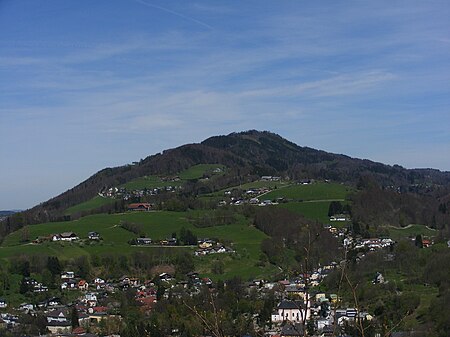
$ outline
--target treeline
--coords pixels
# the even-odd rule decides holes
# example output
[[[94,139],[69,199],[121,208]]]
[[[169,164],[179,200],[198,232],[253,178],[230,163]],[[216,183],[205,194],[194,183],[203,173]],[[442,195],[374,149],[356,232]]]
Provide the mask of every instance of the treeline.
[[[177,274],[181,277],[188,272],[194,270],[194,263],[192,255],[189,251],[162,248],[155,250],[141,251],[137,251],[127,255],[112,253],[105,253],[93,254],[89,256],[81,256],[66,260],[59,260],[56,256],[40,255],[27,255],[10,258],[7,264],[3,264],[0,268],[0,297],[3,291],[9,290],[14,274],[24,277],[29,277],[35,275],[40,275],[39,279],[51,289],[58,289],[60,280],[60,272],[69,270],[72,271],[79,277],[87,279],[92,279],[96,277],[101,277],[107,279],[117,279],[127,273],[139,275],[150,278],[155,276],[152,271],[152,268],[163,265],[166,266],[172,266]]]
[[[405,226],[412,223],[419,224],[424,224],[436,229],[447,229],[446,225],[450,224],[450,213],[447,206],[449,203],[446,199],[446,195],[441,196],[407,193],[400,193],[391,189],[381,188],[373,178],[372,178],[370,182],[366,182],[361,190],[357,193],[351,196],[352,206],[352,217],[355,222],[377,226],[386,224],[397,226]]]

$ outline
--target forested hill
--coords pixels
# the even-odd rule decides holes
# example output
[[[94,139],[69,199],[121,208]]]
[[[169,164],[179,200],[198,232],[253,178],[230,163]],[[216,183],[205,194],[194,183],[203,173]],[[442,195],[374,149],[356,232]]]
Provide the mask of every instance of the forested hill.
[[[132,165],[103,169],[75,187],[50,200],[22,213],[20,217],[20,225],[38,223],[60,219],[66,209],[92,198],[103,188],[121,185],[136,178],[151,175],[169,176],[174,175],[196,164],[222,164],[228,168],[226,175],[216,182],[210,189],[217,190],[234,185],[238,182],[255,180],[264,175],[275,175],[294,180],[306,178],[311,179],[327,179],[352,185],[363,187],[372,181],[382,187],[394,187],[399,191],[419,193],[426,193],[438,191],[437,198],[447,195],[450,184],[450,173],[431,169],[406,169],[397,165],[391,166],[371,161],[352,158],[344,155],[331,153],[297,145],[273,133],[252,130],[247,132],[235,133],[224,136],[211,137],[199,144],[188,144],[150,156]],[[0,236],[15,229],[16,225],[10,222],[1,228]]]

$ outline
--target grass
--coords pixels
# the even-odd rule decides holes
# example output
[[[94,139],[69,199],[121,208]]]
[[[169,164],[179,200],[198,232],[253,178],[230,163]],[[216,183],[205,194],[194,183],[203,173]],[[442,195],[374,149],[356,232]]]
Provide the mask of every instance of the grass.
[[[68,215],[84,211],[87,211],[95,209],[100,207],[104,205],[112,204],[116,201],[115,199],[107,198],[99,196],[95,196],[95,197],[85,202],[81,203],[69,208],[65,211],[65,214]]]
[[[140,190],[145,188],[149,189],[158,188],[169,186],[178,186],[182,185],[183,181],[164,181],[160,178],[156,176],[150,175],[152,176],[145,176],[134,179],[120,186],[130,190]]]
[[[412,224],[404,228],[387,227],[387,228],[389,232],[389,236],[394,240],[399,240],[399,239],[411,237],[415,237],[420,234],[421,235],[425,237],[434,237],[437,233],[437,231],[429,228],[423,225],[416,224]]]
[[[199,164],[191,167],[183,172],[179,173],[180,181],[163,181],[160,177],[153,175],[141,177],[132,180],[120,186],[130,190],[138,190],[146,188],[148,189],[159,188],[169,186],[180,186],[187,180],[198,179],[202,178],[205,173],[209,171],[213,174],[217,175],[222,174],[225,169],[225,166],[217,164]],[[217,168],[222,169],[222,173],[213,173],[212,171]]]
[[[285,208],[293,212],[298,213],[302,215],[306,218],[314,221],[318,221],[322,223],[328,223],[329,221],[328,213],[330,202],[328,201],[320,201],[318,202],[292,202],[280,204],[279,207]]]
[[[202,178],[205,173],[209,171],[213,174],[222,174],[225,169],[225,166],[218,164],[200,164],[191,167],[188,169],[180,173],[179,176],[181,179],[186,180],[198,179]],[[213,173],[212,170],[219,168],[223,171],[220,173]]]
[[[145,234],[155,240],[167,238],[174,232],[178,233],[183,227],[190,230],[200,238],[216,238],[220,240],[229,240],[236,251],[236,255],[230,263],[228,254],[215,254],[215,258],[224,260],[227,264],[224,273],[219,277],[228,278],[238,275],[247,278],[262,276],[269,277],[273,274],[275,267],[269,266],[263,268],[256,266],[261,253],[260,244],[267,236],[257,229],[249,225],[248,220],[238,215],[235,223],[228,225],[203,228],[197,228],[187,220],[189,212],[164,212],[130,212],[119,214],[100,214],[87,216],[75,221],[47,223],[43,224],[28,226],[7,236],[0,248],[0,258],[7,258],[19,255],[32,255],[36,254],[55,255],[62,260],[67,260],[79,256],[105,253],[124,254],[130,254],[138,250],[166,249],[172,251],[192,250],[192,248],[135,247],[128,244],[129,240],[137,236],[118,225],[123,221],[141,225]],[[41,244],[22,243],[21,241],[26,235],[31,241],[39,236],[44,236],[73,230],[82,240],[78,242],[45,242]],[[197,268],[205,275],[217,277],[211,274],[212,257],[195,259]],[[97,231],[104,240],[99,243],[91,243],[86,239],[89,231]]]
[[[264,196],[265,199],[270,199],[283,198],[295,201],[300,201],[323,200],[330,201],[334,200],[339,201],[344,201],[346,196],[351,190],[350,188],[344,185],[333,183],[325,183],[320,182],[306,185],[293,185],[271,191]]]

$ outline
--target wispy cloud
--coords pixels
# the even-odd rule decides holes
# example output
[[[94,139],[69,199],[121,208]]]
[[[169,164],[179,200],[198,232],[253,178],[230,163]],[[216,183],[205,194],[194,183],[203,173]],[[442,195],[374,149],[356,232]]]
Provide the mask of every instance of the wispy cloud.
[[[183,19],[194,23],[209,29],[213,29],[214,28],[210,25],[202,21],[196,19],[192,17],[170,9],[169,8],[156,5],[147,1],[141,0],[135,0],[136,2],[148,7],[160,10]]]

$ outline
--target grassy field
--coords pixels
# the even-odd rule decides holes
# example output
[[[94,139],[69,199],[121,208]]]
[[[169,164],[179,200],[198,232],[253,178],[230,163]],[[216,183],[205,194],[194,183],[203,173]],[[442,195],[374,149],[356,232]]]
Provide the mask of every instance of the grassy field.
[[[293,185],[271,191],[264,196],[265,199],[270,199],[272,200],[280,197],[296,201],[324,200],[329,201],[335,200],[338,201],[343,201],[348,193],[352,191],[350,188],[342,184],[317,182],[312,184],[304,185]]]
[[[317,220],[324,224],[329,222],[328,212],[330,203],[329,201],[319,201],[317,202],[292,202],[280,204],[279,206],[287,209],[293,212],[298,213],[302,215],[306,218],[312,220]]]
[[[124,221],[141,225],[145,234],[155,240],[167,238],[174,232],[178,233],[183,227],[190,230],[200,238],[213,238],[230,241],[237,252],[230,263],[228,254],[215,254],[215,259],[223,259],[226,265],[225,272],[220,277],[227,278],[240,274],[244,277],[270,276],[274,270],[273,265],[262,268],[256,266],[261,252],[260,247],[261,241],[267,237],[264,233],[249,225],[245,217],[237,217],[237,221],[230,225],[202,228],[196,228],[187,220],[188,212],[129,212],[120,214],[101,214],[84,217],[76,221],[48,223],[29,226],[9,235],[0,247],[0,258],[7,258],[19,255],[28,255],[39,254],[56,255],[62,260],[84,255],[97,254],[105,252],[119,254],[129,254],[138,250],[164,249],[172,251],[192,250],[194,248],[166,247],[135,247],[128,244],[129,240],[136,237],[136,235],[122,228],[119,224]],[[39,236],[46,236],[67,231],[73,231],[81,238],[81,242],[45,242],[41,244],[21,243],[25,236],[32,240]],[[212,276],[211,269],[212,258],[208,257],[195,259],[198,269],[205,275]],[[86,239],[89,231],[97,231],[104,240],[100,243],[91,243]]]
[[[183,182],[181,181],[162,181],[159,177],[150,175],[152,176],[146,176],[137,178],[130,181],[125,184],[121,185],[121,187],[123,187],[127,189],[128,190],[138,190],[146,188],[149,189],[164,187],[169,186],[179,186],[183,184]]]
[[[210,171],[214,174],[223,174],[224,170],[225,170],[225,166],[218,164],[200,164],[191,167],[188,169],[184,171],[179,174],[179,177],[184,180],[199,179],[207,172]],[[214,173],[211,171],[218,168],[222,170],[222,172],[220,173]]]
[[[115,199],[107,198],[99,196],[97,196],[87,201],[74,206],[69,208],[65,211],[65,214],[68,215],[83,211],[87,211],[95,209],[100,207],[104,205],[112,204],[116,201]]]
[[[387,228],[389,232],[389,236],[394,240],[398,240],[402,238],[409,238],[407,237],[413,238],[420,234],[421,235],[427,237],[433,237],[437,235],[437,231],[426,227],[427,226],[417,224],[413,224],[402,228],[397,228],[389,226]]]
[[[140,177],[132,180],[120,186],[130,190],[138,190],[146,188],[149,189],[164,187],[169,186],[181,186],[186,180],[197,179],[201,178],[206,172],[211,171],[211,173],[214,169],[219,168],[223,171],[225,170],[225,166],[217,164],[202,164],[193,166],[179,174],[181,181],[163,181],[160,177],[152,175],[148,176]],[[224,174],[222,173],[212,173],[215,174]]]

